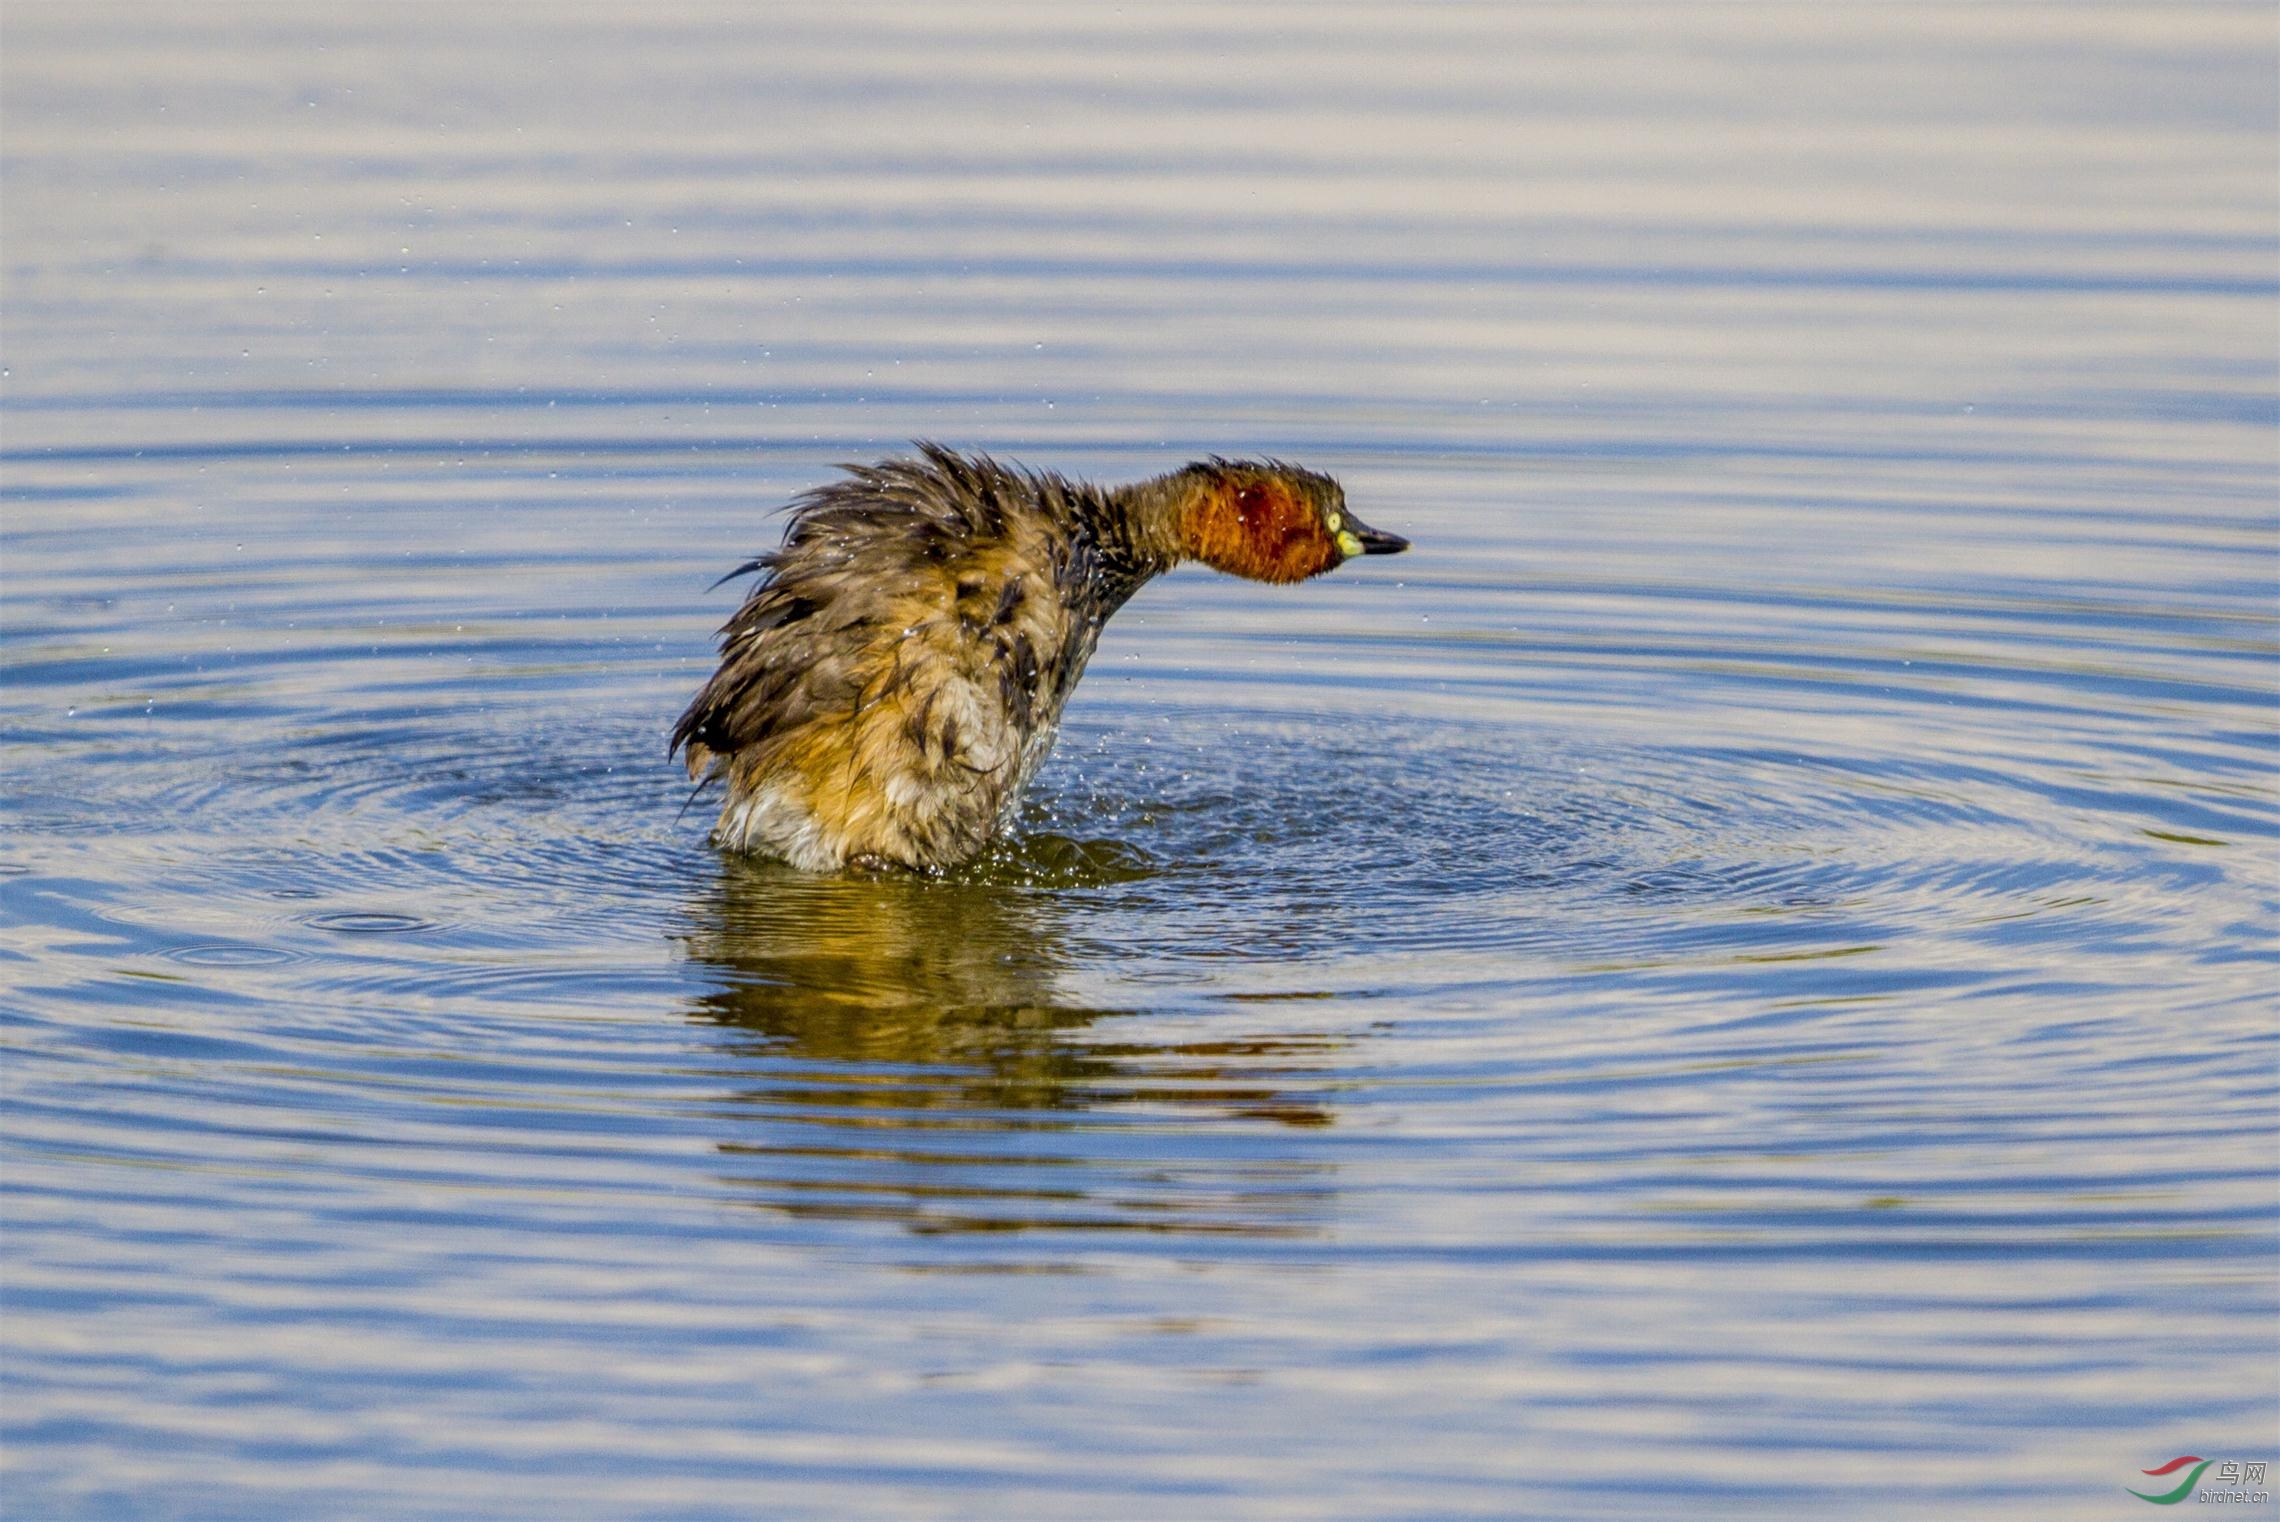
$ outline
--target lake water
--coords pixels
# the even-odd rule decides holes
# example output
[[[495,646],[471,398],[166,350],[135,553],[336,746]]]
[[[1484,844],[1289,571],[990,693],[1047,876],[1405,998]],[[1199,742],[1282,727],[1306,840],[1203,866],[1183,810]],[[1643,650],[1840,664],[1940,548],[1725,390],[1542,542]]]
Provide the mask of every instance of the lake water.
[[[2173,1455],[2280,1462],[2276,697],[2276,67],[2270,7],[963,9],[14,6],[5,15],[5,1315],[5,1511],[30,1517],[2120,1517]],[[924,435],[1107,481],[1218,453],[1282,455],[1339,475],[1360,515],[1417,546],[1292,590],[1177,572],[1113,623],[1012,844],[952,881],[820,879],[716,854],[664,745],[736,594],[709,583],[774,540],[789,495]]]

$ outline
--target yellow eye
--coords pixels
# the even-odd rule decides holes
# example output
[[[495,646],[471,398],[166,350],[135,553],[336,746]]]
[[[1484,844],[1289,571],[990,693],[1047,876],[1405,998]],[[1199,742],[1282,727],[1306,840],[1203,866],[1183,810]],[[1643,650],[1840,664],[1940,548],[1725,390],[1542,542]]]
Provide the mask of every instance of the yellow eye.
[[[1342,514],[1336,511],[1331,511],[1327,516],[1325,521],[1327,529],[1333,534],[1337,534],[1343,529],[1343,521]]]

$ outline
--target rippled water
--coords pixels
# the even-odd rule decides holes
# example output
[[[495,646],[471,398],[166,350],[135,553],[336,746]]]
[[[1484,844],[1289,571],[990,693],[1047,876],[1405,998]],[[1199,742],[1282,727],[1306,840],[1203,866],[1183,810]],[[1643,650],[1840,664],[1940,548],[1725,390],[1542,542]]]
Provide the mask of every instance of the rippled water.
[[[5,17],[6,974],[5,1503],[10,1516],[2108,1516],[2173,1454],[2277,1460],[2275,1126],[2275,84],[2267,8],[981,11],[129,10],[12,6]],[[818,879],[713,853],[663,745],[735,594],[707,583],[773,538],[772,505],[919,434],[1110,480],[1217,452],[1282,454],[1339,474],[1359,512],[1418,547],[1294,590],[1177,573],[1113,624],[1015,841],[949,882]]]

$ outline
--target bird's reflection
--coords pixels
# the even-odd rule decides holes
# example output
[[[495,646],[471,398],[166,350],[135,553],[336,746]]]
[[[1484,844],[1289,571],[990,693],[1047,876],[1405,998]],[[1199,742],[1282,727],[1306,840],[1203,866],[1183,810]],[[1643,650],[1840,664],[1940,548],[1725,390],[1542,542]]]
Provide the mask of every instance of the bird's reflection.
[[[757,1202],[797,1215],[890,1218],[917,1232],[1103,1229],[1291,1234],[1316,1229],[1329,1194],[1328,1167],[1291,1130],[1328,1125],[1326,1071],[1342,1039],[1309,1033],[1153,1043],[1114,1039],[1114,1024],[1132,1011],[1089,1006],[1062,995],[1080,960],[1069,907],[1053,892],[989,882],[816,876],[731,860],[683,936],[690,958],[713,975],[691,1014],[726,1030],[749,1078],[732,1097],[752,1131],[721,1146]]]

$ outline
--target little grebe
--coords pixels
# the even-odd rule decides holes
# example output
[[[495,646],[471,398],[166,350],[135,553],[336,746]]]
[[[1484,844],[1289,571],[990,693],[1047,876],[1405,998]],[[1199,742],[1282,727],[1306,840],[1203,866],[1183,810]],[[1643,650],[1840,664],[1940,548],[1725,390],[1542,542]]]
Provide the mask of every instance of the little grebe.
[[[1346,512],[1341,487],[1330,477],[1277,462],[1210,460],[1134,485],[1103,489],[920,443],[919,458],[843,467],[849,474],[796,500],[782,546],[730,574],[765,573],[721,633],[721,665],[680,718],[671,736],[693,779],[725,778],[728,793],[712,838],[721,846],[778,857],[807,870],[893,866],[934,873],[974,858],[1013,814],[1023,789],[1051,747],[1065,704],[1110,617],[1145,582],[1187,559],[1263,582],[1299,582],[1360,555],[1401,552],[1407,540],[1367,528]]]

